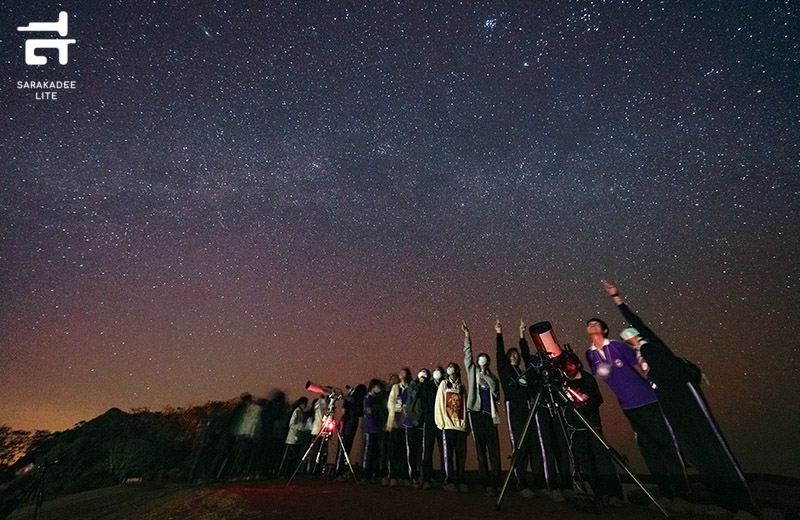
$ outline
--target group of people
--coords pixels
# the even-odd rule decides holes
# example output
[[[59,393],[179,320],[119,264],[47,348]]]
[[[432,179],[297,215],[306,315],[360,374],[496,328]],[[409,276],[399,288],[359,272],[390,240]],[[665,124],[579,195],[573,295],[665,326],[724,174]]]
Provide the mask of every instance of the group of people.
[[[463,361],[418,371],[415,378],[408,367],[390,376],[387,384],[377,378],[338,396],[333,391],[311,402],[303,396],[281,418],[286,433],[282,458],[272,461],[272,473],[289,477],[298,470],[312,474],[329,471],[345,476],[357,463],[348,459],[360,423],[365,437],[359,476],[388,486],[407,485],[428,490],[440,483],[444,490],[470,492],[464,478],[468,433],[473,437],[481,488],[488,497],[496,495],[502,483],[498,424],[506,419],[515,462],[509,483],[526,499],[545,494],[560,502],[576,488],[590,491],[608,505],[622,504],[624,496],[611,453],[602,442],[600,407],[604,401],[596,378],[603,380],[615,395],[633,431],[643,458],[664,499],[693,499],[685,468],[691,465],[700,475],[711,501],[727,509],[759,513],[743,475],[700,389],[702,374],[692,363],[678,356],[624,303],[615,285],[604,282],[605,289],[631,327],[621,332],[621,342],[609,338],[609,327],[600,317],[587,320],[586,331],[591,343],[585,354],[586,366],[569,347],[557,356],[543,348],[530,349],[525,332],[536,341],[534,328],[520,322],[518,347],[506,348],[500,319],[496,323],[495,367],[488,352],[474,353],[469,327],[464,323]],[[342,438],[335,464],[328,465],[327,443],[322,440]],[[341,397],[343,412],[335,424],[331,412]],[[252,449],[248,443],[239,442],[238,454]],[[434,461],[435,444],[439,454]]]

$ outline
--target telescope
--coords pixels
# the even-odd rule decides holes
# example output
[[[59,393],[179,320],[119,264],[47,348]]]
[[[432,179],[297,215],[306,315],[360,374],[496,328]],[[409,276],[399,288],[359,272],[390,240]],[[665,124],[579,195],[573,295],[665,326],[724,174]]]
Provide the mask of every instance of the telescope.
[[[552,329],[551,323],[547,321],[543,321],[534,324],[529,327],[529,331],[536,347],[539,352],[545,355],[548,360],[556,359],[563,354],[563,350],[560,345]]]
[[[316,384],[309,380],[305,385],[305,389],[315,393],[321,394],[325,395],[333,392],[333,387],[329,386],[324,386]]]
[[[338,400],[340,398],[345,394],[341,389],[336,388],[331,386],[326,386],[320,385],[309,380],[305,385],[305,389],[312,392],[327,396],[336,396]],[[352,390],[350,386],[346,384],[345,389],[349,391]]]

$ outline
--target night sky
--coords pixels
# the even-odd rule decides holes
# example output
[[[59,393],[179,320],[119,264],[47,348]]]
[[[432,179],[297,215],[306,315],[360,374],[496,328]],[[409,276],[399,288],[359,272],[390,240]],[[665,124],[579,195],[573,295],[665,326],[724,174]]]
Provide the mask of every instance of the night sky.
[[[711,382],[706,394],[745,471],[800,476],[797,368],[800,363],[800,206],[800,13],[796,2],[459,2],[305,1],[295,2],[7,2],[1,8],[2,89],[0,93],[0,422],[24,429],[64,429],[111,408],[184,406],[282,387],[297,398],[308,378],[329,385],[356,384],[401,368],[462,362],[462,318],[471,326],[476,350],[494,351],[494,317],[503,319],[508,344],[516,343],[518,322],[552,321],[559,339],[582,354],[588,346],[584,320],[600,315],[616,335],[625,324],[599,283],[609,278],[677,353],[699,363]],[[69,63],[60,66],[53,50],[43,66],[25,65],[25,39],[59,37],[16,31],[30,22],[54,22],[62,9],[69,13]],[[630,457],[638,457],[629,426],[603,383],[606,403],[602,408],[608,438]],[[74,80],[78,86],[52,100],[38,100],[17,81]]]

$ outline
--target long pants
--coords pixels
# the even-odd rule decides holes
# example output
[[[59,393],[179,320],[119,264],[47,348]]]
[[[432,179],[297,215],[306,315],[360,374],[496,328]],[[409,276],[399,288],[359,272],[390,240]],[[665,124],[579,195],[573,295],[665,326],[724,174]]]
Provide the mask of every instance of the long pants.
[[[469,416],[470,424],[476,448],[478,463],[478,469],[480,482],[483,487],[497,487],[500,481],[500,467],[499,438],[497,428],[493,421],[491,414],[480,412],[469,411]]]
[[[623,411],[633,428],[640,451],[651,474],[654,478],[662,494],[668,498],[680,497],[688,498],[689,490],[683,462],[678,451],[675,440],[664,418],[660,405],[656,402],[651,404]]]
[[[538,449],[538,432],[535,421],[533,420],[527,436],[524,440],[522,436],[529,413],[529,405],[527,401],[520,403],[514,403],[506,401],[506,413],[512,450],[516,451],[516,465],[514,469],[514,473],[519,491],[528,488],[527,469],[529,465],[534,474],[538,470],[539,474],[543,474],[541,462],[537,463],[541,456],[537,460],[536,453]]]
[[[445,475],[445,483],[458,485],[464,483],[464,473],[466,458],[466,432],[461,430],[445,429],[443,433]]]
[[[713,416],[704,397],[699,389],[690,383],[679,386],[667,388],[659,387],[658,394],[665,415],[675,434],[682,451],[688,462],[698,470],[713,501],[717,504],[732,511],[741,509],[758,515],[758,509],[753,500],[749,487],[737,462],[719,426]]]
[[[381,448],[383,432],[370,433],[365,435],[365,442],[362,465],[362,474],[363,478],[368,479],[382,476],[381,467]]]
[[[537,469],[534,473],[534,484],[537,489],[571,489],[572,485],[569,456],[566,441],[566,434],[562,427],[557,410],[552,410],[541,404],[534,417],[536,429],[531,433],[537,435],[537,447],[534,456]]]
[[[295,467],[298,463],[301,456],[300,451],[300,444],[285,444],[285,448],[278,472],[279,476],[289,476],[295,471]]]
[[[406,444],[405,428],[399,427],[391,430],[388,434],[388,477],[398,479],[396,478],[404,479],[408,478],[408,466],[407,457],[405,452]]]
[[[405,451],[407,467],[407,472],[408,478],[414,480],[418,479],[420,474],[421,452],[422,429],[415,427],[405,427]]]
[[[440,455],[443,460],[443,441],[442,432],[435,424],[432,418],[423,422],[422,437],[422,451],[421,480],[431,482],[433,474],[433,456],[434,444],[438,442]],[[442,469],[444,469],[444,465],[442,461]]]
[[[623,499],[623,491],[610,454],[595,436],[588,430],[584,429],[572,432],[572,449],[576,464],[583,477],[588,480],[595,495],[602,497],[615,497]]]
[[[234,478],[240,478],[251,477],[255,474],[256,440],[253,436],[239,435],[235,439],[233,460],[230,471],[230,475]]]

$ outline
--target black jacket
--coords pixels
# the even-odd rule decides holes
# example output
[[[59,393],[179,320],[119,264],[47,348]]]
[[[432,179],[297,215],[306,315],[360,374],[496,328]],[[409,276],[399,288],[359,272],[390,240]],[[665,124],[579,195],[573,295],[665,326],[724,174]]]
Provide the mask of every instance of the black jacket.
[[[503,335],[500,333],[496,335],[496,355],[498,375],[502,386],[505,400],[511,403],[518,405],[524,404],[526,407],[532,391],[536,388],[530,388],[534,378],[531,378],[529,373],[521,368],[521,365],[516,367],[510,364],[507,359],[504,344]],[[522,354],[519,355],[521,364],[523,360]],[[526,363],[526,366],[531,366]]]

